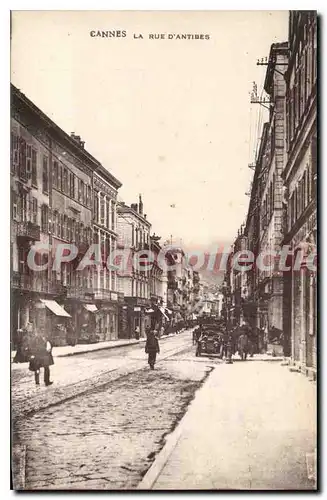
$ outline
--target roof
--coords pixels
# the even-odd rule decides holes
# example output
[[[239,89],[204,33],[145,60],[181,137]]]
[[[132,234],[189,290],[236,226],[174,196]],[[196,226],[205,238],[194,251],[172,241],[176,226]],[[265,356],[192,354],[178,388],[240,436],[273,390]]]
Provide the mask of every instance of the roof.
[[[107,170],[102,165],[100,162],[82,147],[68,134],[63,130],[43,112],[27,97],[17,88],[11,83],[11,100],[14,105],[15,103],[20,110],[23,107],[30,110],[40,120],[46,125],[47,129],[49,129],[68,145],[69,148],[82,160],[86,162],[91,169],[95,170],[107,180],[113,184],[117,188],[121,187],[122,183]]]
[[[141,220],[142,223],[144,223],[150,227],[152,225],[151,224],[144,216],[140,214],[132,208],[124,203],[121,202],[117,204],[117,215],[119,216],[120,213],[128,213],[133,216]]]
[[[272,84],[275,67],[277,65],[278,67],[277,56],[280,55],[288,55],[288,42],[282,42],[278,43],[275,43],[271,45],[267,68],[264,85],[264,90],[270,95],[270,88]],[[286,65],[284,68],[284,73],[286,70]]]
[[[105,168],[100,164],[96,169],[96,173],[102,177],[107,181],[111,183],[116,189],[120,188],[122,185],[122,183],[115,177]]]

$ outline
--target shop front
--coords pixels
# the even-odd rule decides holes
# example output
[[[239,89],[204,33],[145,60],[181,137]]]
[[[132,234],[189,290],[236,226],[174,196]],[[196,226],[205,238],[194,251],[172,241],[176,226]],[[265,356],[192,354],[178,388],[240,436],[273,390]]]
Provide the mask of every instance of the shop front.
[[[28,291],[12,289],[11,316],[12,346],[13,350],[17,348],[17,343],[22,341],[22,331],[24,337],[29,331],[31,334],[36,332],[45,335],[49,339],[53,346],[66,345],[66,326],[71,316],[60,303],[60,300],[54,300],[54,297],[49,294],[28,290]],[[29,339],[23,339],[26,343]]]
[[[119,313],[120,315],[120,321],[119,338],[126,338],[130,339],[138,337],[144,338],[147,327],[151,328],[151,319],[150,315],[146,313],[146,310],[150,308],[150,302],[148,299],[136,297],[125,297],[125,303],[120,309]]]

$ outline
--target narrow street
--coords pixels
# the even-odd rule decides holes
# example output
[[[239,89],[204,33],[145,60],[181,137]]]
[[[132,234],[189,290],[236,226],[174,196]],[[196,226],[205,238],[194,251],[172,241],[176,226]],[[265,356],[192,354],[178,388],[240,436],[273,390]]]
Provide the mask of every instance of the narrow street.
[[[49,387],[42,385],[36,388],[33,373],[28,370],[28,363],[12,364],[12,391],[13,415],[14,419],[57,403],[86,391],[92,390],[97,386],[107,383],[136,370],[146,366],[146,356],[144,352],[144,341],[130,346],[127,346],[64,357],[56,357],[56,347],[53,351],[55,363],[51,368],[51,377],[54,382],[53,386]],[[191,331],[186,331],[179,335],[162,339],[160,344],[161,352],[158,356],[158,361],[190,345],[191,341]]]
[[[190,332],[186,331],[178,336],[161,341],[161,351],[154,373],[147,367],[143,344],[65,358],[58,358],[53,369],[53,378],[59,388],[34,387],[32,374],[26,374],[20,369],[14,370],[13,397],[18,399],[23,407],[28,406],[30,417],[22,411],[14,422],[14,444],[26,449],[25,489],[123,489],[136,487],[143,475],[150,466],[157,452],[162,448],[164,436],[172,430],[184,414],[189,403],[213,366],[207,358],[198,362],[194,355]],[[23,393],[27,394],[27,386],[29,397],[24,400]],[[43,402],[37,406],[38,398]]]
[[[22,367],[13,371],[17,383],[12,386],[18,397],[27,385],[34,409],[29,404],[29,413],[22,413],[14,422],[14,445],[24,451],[24,490],[54,490],[93,489],[106,490],[142,488],[159,490],[176,489],[302,489],[311,490],[315,488],[316,468],[316,436],[315,427],[316,405],[316,385],[298,373],[292,373],[278,361],[263,361],[263,357],[256,356],[243,363],[236,354],[231,366],[212,356],[196,357],[189,330],[179,335],[161,341],[161,353],[154,372],[147,367],[143,344],[57,359],[55,366],[60,366],[60,378],[53,372],[58,388],[34,388],[30,374],[24,374]],[[180,433],[162,465],[158,467],[160,452],[167,448],[167,436],[173,437],[174,428]],[[157,469],[155,480],[149,483],[147,476],[153,468]],[[37,394],[43,402],[43,409],[37,410]]]
[[[10,17],[11,78],[10,85],[10,160],[7,164],[10,194],[9,256],[10,290],[9,324],[10,334],[10,431],[6,429],[11,445],[10,488],[14,491],[156,491],[320,491],[317,412],[319,288],[317,203],[319,145],[318,114],[319,54],[322,11],[314,10],[208,8],[199,3],[199,9],[142,10],[11,10]]]

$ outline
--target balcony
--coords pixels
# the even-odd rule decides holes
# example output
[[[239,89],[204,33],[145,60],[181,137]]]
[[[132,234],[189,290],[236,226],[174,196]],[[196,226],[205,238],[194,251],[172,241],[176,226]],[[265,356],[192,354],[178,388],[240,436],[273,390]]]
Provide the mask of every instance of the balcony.
[[[74,244],[77,246],[78,251],[78,255],[80,256],[84,256],[86,253],[90,245],[89,243],[84,241],[80,241],[80,242]]]
[[[176,278],[173,278],[168,280],[168,289],[175,290],[177,290],[179,288],[179,284]]]
[[[17,238],[27,240],[40,241],[40,226],[37,225],[29,221],[25,221],[27,222],[19,222],[17,225]]]
[[[62,284],[63,283],[57,282],[49,282],[48,285],[48,293],[57,296],[66,296],[67,294],[67,287]]]
[[[150,304],[150,300],[145,298],[139,297],[126,296],[125,298],[126,302],[133,306],[149,306]]]
[[[85,288],[81,286],[68,285],[67,288],[67,298],[74,299],[85,300],[83,299],[87,298],[88,293],[88,289]]]
[[[28,292],[39,292],[50,293],[56,295],[62,295],[65,291],[61,284],[57,285],[57,284],[51,282],[43,277],[38,275],[38,273],[32,274],[22,274],[18,272],[13,272],[11,282],[12,288],[17,289]]]
[[[102,288],[97,288],[93,290],[94,292],[94,299],[99,300],[111,300],[111,294],[110,290]]]

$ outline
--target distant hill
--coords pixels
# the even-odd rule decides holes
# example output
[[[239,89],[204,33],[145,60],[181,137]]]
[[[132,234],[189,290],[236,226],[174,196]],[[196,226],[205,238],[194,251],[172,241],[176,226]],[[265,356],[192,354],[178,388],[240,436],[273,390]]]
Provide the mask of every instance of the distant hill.
[[[210,252],[203,250],[204,256],[204,264],[198,270],[201,276],[201,280],[209,285],[219,286],[222,284],[224,277],[226,265],[224,266],[224,262],[226,263],[226,256],[222,261],[223,252],[227,252],[228,247],[229,249],[229,243],[224,245],[217,245],[217,250],[216,254],[212,253],[212,249]],[[191,258],[191,264],[196,263],[196,257],[193,258],[195,259]],[[192,255],[192,249],[188,249],[187,252]],[[201,251],[197,249],[196,251],[193,250],[196,255]]]

